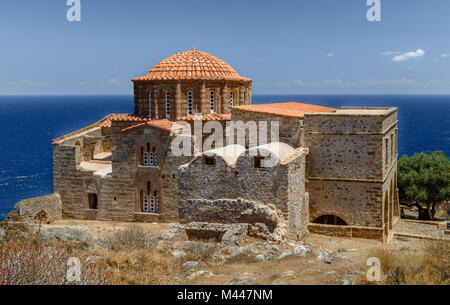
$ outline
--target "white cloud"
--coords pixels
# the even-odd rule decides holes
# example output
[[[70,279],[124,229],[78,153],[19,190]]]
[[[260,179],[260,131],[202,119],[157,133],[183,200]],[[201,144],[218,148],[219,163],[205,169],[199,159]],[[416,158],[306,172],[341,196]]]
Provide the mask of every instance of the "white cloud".
[[[449,53],[445,53],[440,55],[440,58],[445,58],[450,57],[450,51]]]
[[[332,57],[336,54],[332,53],[329,53],[325,55],[328,57]]]
[[[401,51],[388,51],[380,53],[380,55],[385,56],[397,55],[401,53]]]
[[[423,57],[425,55],[425,51],[421,49],[416,50],[418,51],[414,51],[403,53],[394,57],[392,60],[396,62],[400,62],[410,60],[410,59]]]
[[[304,84],[304,82],[300,79],[296,79],[298,80],[294,80],[293,83],[300,86]]]

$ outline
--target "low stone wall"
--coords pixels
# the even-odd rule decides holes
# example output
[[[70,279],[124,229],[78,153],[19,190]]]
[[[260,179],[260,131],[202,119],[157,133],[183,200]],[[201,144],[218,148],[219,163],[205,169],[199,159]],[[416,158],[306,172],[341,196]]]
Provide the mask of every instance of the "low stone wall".
[[[350,238],[361,238],[374,239],[383,242],[383,231],[381,228],[377,228],[354,226],[343,226],[333,225],[317,224],[309,223],[308,228],[309,232],[331,236],[345,237]]]
[[[181,223],[199,222],[226,223],[248,223],[252,224],[259,223],[264,223],[272,233],[277,226],[279,221],[277,210],[273,207],[246,200],[236,199],[202,200],[203,199],[193,199],[189,200],[181,200],[179,206],[179,217]]]
[[[23,200],[19,202],[15,205],[15,209],[19,215],[30,220],[45,220],[49,221],[63,218],[62,217],[62,205],[61,200],[59,194],[56,193],[48,195],[39,197],[30,198]]]

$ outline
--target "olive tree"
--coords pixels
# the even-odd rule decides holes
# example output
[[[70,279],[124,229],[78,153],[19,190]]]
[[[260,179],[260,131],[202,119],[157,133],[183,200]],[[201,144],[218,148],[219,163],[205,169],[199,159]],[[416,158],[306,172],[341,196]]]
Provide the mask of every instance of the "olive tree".
[[[442,151],[436,151],[429,154],[421,153],[417,153],[410,157],[406,155],[402,156],[398,163],[398,182],[400,202],[404,204],[417,206],[419,213],[419,219],[426,220],[433,220],[435,216],[437,204],[450,200],[450,162]]]

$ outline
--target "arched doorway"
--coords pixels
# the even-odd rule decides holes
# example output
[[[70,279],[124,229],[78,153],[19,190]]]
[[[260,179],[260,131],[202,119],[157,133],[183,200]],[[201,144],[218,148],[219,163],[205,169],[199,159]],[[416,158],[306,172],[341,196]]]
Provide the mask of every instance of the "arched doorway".
[[[316,218],[313,222],[314,223],[320,224],[335,225],[347,225],[347,223],[341,218],[335,215],[329,214],[327,215],[322,215]]]

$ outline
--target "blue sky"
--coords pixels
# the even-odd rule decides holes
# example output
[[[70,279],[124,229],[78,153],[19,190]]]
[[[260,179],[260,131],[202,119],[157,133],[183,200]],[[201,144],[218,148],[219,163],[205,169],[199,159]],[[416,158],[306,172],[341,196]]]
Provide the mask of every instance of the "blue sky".
[[[166,0],[162,1],[142,0],[81,0],[81,22],[68,22],[66,18],[68,7],[65,0],[1,0],[0,5],[0,95],[17,94],[132,94],[131,78],[143,75],[157,62],[170,55],[193,47],[213,54],[229,63],[241,74],[254,79],[253,94],[450,94],[450,0],[381,0],[381,22],[368,22],[366,0],[311,0],[276,1],[258,0]]]

